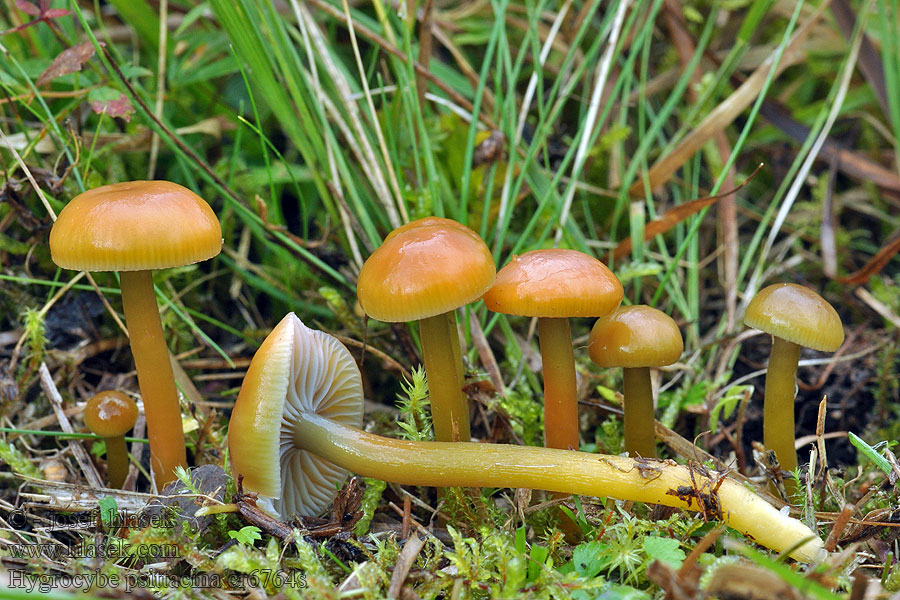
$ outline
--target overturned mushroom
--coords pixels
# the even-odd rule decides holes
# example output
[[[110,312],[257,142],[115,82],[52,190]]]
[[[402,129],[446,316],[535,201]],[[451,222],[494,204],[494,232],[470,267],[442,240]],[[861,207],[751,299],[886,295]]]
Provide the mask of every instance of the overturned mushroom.
[[[611,456],[556,449],[493,444],[401,441],[367,433],[353,426],[360,419],[362,400],[359,372],[349,352],[330,335],[307,328],[291,313],[272,331],[251,362],[232,415],[229,430],[229,447],[235,476],[244,475],[244,488],[278,500],[276,506],[285,518],[297,512],[321,511],[337,493],[334,482],[343,468],[362,475],[408,485],[489,487],[519,487],[668,505],[702,512],[709,518],[718,518],[763,545],[778,551],[794,548],[790,556],[803,561],[816,560],[823,552],[823,543],[804,523],[783,514],[740,483],[670,462]],[[312,493],[292,490],[307,473],[318,491],[310,503],[295,501]],[[339,405],[339,419],[326,414]],[[319,468],[326,469],[329,476],[319,476]],[[357,409],[350,409],[348,401],[356,402]],[[295,463],[292,454],[304,457]],[[305,469],[315,461],[317,469]]]

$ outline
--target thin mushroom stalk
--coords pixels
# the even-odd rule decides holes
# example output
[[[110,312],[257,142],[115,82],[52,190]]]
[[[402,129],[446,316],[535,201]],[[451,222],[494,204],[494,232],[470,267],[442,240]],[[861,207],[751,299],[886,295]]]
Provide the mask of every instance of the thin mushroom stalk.
[[[569,323],[567,318],[539,318],[538,323],[544,382],[545,430],[545,446],[550,448],[577,449],[579,444],[579,427],[575,365]]]
[[[313,413],[303,412],[295,425],[293,440],[295,445],[354,473],[404,485],[483,487],[516,487],[665,505],[704,513],[705,517],[720,520],[762,545],[782,552],[805,540],[809,540],[790,554],[794,559],[805,561],[815,560],[823,547],[821,540],[802,522],[781,513],[758,495],[732,479],[668,461],[630,458],[557,449],[496,444],[428,442],[397,440],[361,431]]]
[[[152,279],[152,271],[121,271],[120,278],[124,313],[130,336],[130,341],[146,416],[149,442],[152,469],[159,488],[174,478],[174,472],[177,466],[187,467],[186,451],[183,433],[180,407],[168,350],[159,315]]]
[[[763,442],[767,448],[774,451],[783,470],[792,472],[798,465],[797,455],[794,442],[795,438],[794,400],[797,371],[801,349],[799,345],[778,337],[774,337],[765,383]]]
[[[755,493],[725,475],[663,461],[617,457],[557,449],[494,444],[401,441],[371,434],[358,429],[362,400],[360,374],[349,352],[330,335],[307,328],[291,313],[270,334],[251,362],[233,413],[229,429],[229,448],[235,475],[243,475],[245,489],[276,499],[275,508],[285,517],[324,510],[335,496],[335,475],[347,471],[406,485],[481,487],[518,487],[660,504],[702,512],[706,518],[720,519],[762,545],[777,551],[790,550],[793,558],[803,561],[817,560],[823,552],[823,542],[805,524],[778,511]]]

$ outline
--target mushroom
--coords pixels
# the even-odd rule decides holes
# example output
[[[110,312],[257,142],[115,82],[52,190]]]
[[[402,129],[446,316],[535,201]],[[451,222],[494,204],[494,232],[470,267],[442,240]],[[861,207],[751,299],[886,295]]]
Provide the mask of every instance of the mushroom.
[[[107,458],[107,479],[111,488],[121,488],[127,476],[129,464],[124,436],[134,425],[138,416],[138,410],[134,401],[127,395],[118,391],[110,390],[97,393],[86,404],[83,417],[86,426],[93,433],[104,438]]]
[[[435,486],[518,487],[661,504],[703,512],[705,516],[722,520],[759,543],[777,551],[791,550],[791,556],[802,561],[817,560],[823,553],[823,543],[804,523],[783,514],[745,486],[727,477],[665,461],[601,455],[559,449],[465,442],[423,442],[403,441],[367,433],[353,426],[360,419],[362,401],[360,373],[349,351],[328,334],[307,329],[292,313],[288,315],[275,327],[252,359],[233,411],[229,427],[229,448],[234,477],[243,476],[244,489],[278,500],[279,516],[287,518],[297,513],[324,509],[336,493],[335,485],[321,477],[318,469],[307,469],[314,455],[334,473],[340,467],[364,476],[406,485]],[[322,492],[287,490],[289,485],[309,485]],[[325,415],[337,405],[340,419]],[[295,499],[315,496],[315,501],[299,504]],[[346,403],[351,399],[359,407],[353,411]],[[310,482],[301,481],[309,473]],[[296,462],[292,454],[302,457]]]
[[[759,291],[748,305],[744,319],[745,325],[773,335],[773,341],[765,383],[764,408],[764,445],[775,452],[778,461],[784,471],[793,471],[798,465],[794,442],[795,436],[794,405],[796,376],[801,346],[831,353],[840,347],[844,339],[844,333],[840,318],[834,308],[816,292],[798,284],[782,283],[769,286]],[[796,483],[786,483],[786,491],[790,493],[796,489]]]
[[[163,333],[154,291],[151,270],[186,265],[211,258],[220,252],[222,244],[221,228],[213,211],[203,199],[188,189],[174,183],[163,181],[136,181],[103,186],[79,194],[63,208],[50,233],[50,248],[53,261],[62,268],[90,271],[119,271],[123,306],[145,412],[153,473],[158,489],[175,478],[174,469],[178,466],[187,466],[180,408],[168,351]]]
[[[615,312],[596,321],[589,337],[588,353],[593,362],[602,367],[623,367],[624,391],[624,426],[625,448],[630,454],[656,458],[654,404],[650,373],[650,368],[669,365],[677,361],[683,352],[683,341],[681,333],[673,319],[657,309],[644,305],[635,305],[620,308]]]
[[[498,273],[494,284],[483,297],[487,309],[506,314],[537,317],[544,383],[544,405],[545,447],[575,449],[579,448],[579,427],[574,357],[568,317],[596,317],[608,314],[618,307],[623,297],[623,287],[612,271],[597,259],[578,251],[566,249],[544,249],[531,251],[515,256]]]
[[[470,229],[452,220],[435,217],[426,217],[400,227],[387,236],[382,244],[364,263],[357,280],[357,292],[360,305],[370,317],[387,322],[418,321],[430,397],[435,438],[440,441],[468,441],[470,437],[467,400],[462,390],[462,369],[458,336],[454,320],[454,309],[479,299],[494,281],[496,270],[490,251],[482,239]]]

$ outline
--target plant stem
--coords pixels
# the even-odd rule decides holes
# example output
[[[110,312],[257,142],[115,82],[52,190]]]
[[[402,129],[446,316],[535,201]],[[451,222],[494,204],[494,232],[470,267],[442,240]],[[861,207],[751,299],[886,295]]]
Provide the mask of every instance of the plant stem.
[[[415,442],[386,438],[343,425],[319,415],[303,411],[297,420],[293,433],[295,445],[360,475],[406,485],[434,486],[519,487],[667,505],[703,512],[705,516],[717,518],[763,545],[777,551],[787,550],[805,541],[790,553],[793,558],[804,561],[816,560],[823,551],[823,542],[803,523],[784,514],[738,482],[724,477],[711,478],[698,469],[677,465],[671,461],[641,460],[558,449],[464,442]],[[707,506],[699,506],[698,498],[702,498]]]
[[[429,392],[435,437],[438,442],[470,441],[470,433],[467,400],[462,392],[459,379],[462,367],[456,364],[458,354],[454,350],[449,320],[445,313],[419,320],[420,334]]]
[[[124,311],[141,394],[143,399],[151,457],[151,465],[158,490],[175,479],[174,470],[177,466],[187,467],[187,463],[180,408],[167,346],[164,337],[153,287],[151,271],[122,271],[120,275]]]
[[[794,404],[796,376],[801,346],[773,335],[773,343],[766,377],[764,407],[764,444],[767,449],[774,451],[783,471],[793,471],[798,464],[794,442],[795,438]],[[796,489],[796,480],[785,480],[785,489],[789,498]]]
[[[656,458],[655,430],[652,388],[649,367],[623,368],[624,384],[624,435],[625,449],[633,456],[637,454],[645,458]]]
[[[579,449],[579,429],[576,382],[574,358],[568,318],[538,318],[538,325],[544,383],[544,408],[545,448]]]

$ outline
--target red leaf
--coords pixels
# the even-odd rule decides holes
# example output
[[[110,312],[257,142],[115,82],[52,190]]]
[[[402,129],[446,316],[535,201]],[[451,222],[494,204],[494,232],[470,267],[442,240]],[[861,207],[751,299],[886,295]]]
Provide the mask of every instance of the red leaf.
[[[64,9],[50,9],[44,13],[43,18],[48,19],[57,18],[70,15],[72,13],[68,10]]]
[[[23,12],[31,16],[35,16],[36,17],[41,15],[40,8],[36,5],[26,1],[27,0],[16,0],[15,3],[18,9]]]
[[[60,53],[42,73],[38,78],[36,84],[39,87],[44,85],[61,76],[81,70],[83,64],[94,55],[95,49],[92,43],[89,41],[67,49]]]
[[[92,101],[91,100],[90,104],[93,111],[98,114],[106,113],[109,116],[122,118],[126,121],[130,121],[131,115],[136,111],[125,93],[122,93],[117,99]]]

